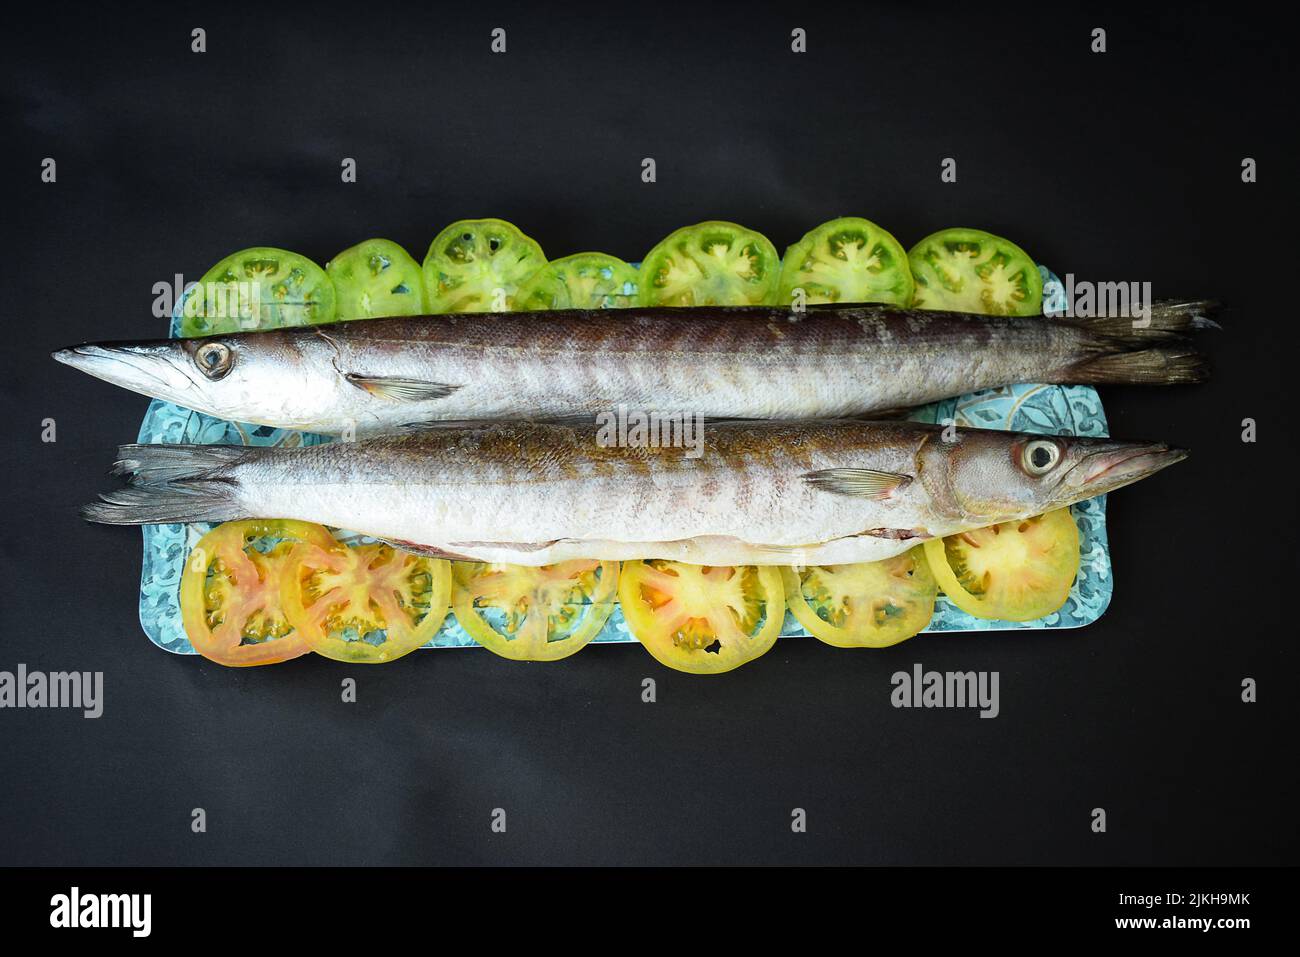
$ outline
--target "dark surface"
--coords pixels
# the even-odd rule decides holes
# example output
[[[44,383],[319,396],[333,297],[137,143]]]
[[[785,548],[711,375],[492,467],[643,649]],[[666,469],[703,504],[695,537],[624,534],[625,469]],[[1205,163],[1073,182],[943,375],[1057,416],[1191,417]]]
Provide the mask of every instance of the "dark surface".
[[[4,347],[0,352],[6,520],[0,540],[0,668],[104,671],[106,708],[98,721],[65,711],[0,711],[0,864],[734,862],[1247,864],[1295,861],[1295,433],[1288,385],[1294,380],[1294,276],[1294,142],[1285,142],[1296,76],[1287,32],[1205,7],[1162,14],[960,14],[732,16],[693,4],[638,20],[493,6],[445,13],[249,17],[221,4],[202,14],[94,14],[7,26],[3,37]],[[116,444],[133,440],[147,401],[52,363],[48,350],[81,340],[161,336],[151,286],[179,272],[193,280],[230,250],[261,243],[293,248],[320,260],[372,234],[400,240],[419,258],[435,232],[457,217],[495,215],[517,222],[553,256],[597,248],[635,260],[674,227],[711,217],[762,229],[782,249],[815,224],[846,212],[870,216],[909,244],[938,227],[973,224],[1010,236],[1056,270],[1092,280],[1152,281],[1157,296],[1219,296],[1233,308],[1209,342],[1217,377],[1199,389],[1104,391],[1113,433],[1190,446],[1191,460],[1110,500],[1115,599],[1102,621],[1079,632],[921,637],[889,651],[854,653],[792,638],[744,669],[714,681],[664,671],[638,646],[594,647],[559,665],[516,665],[479,650],[425,652],[370,671],[315,659],[242,672],[156,650],[138,627],[139,531],[83,525],[74,510],[103,487]],[[891,709],[889,675],[912,666],[1000,671],[1002,715]],[[1107,26],[1110,53],[1089,54],[1089,30]],[[489,55],[489,30],[507,27],[509,53]],[[809,53],[789,53],[791,27],[808,29]],[[358,678],[359,704],[340,703],[340,679]],[[190,53],[191,27],[207,28],[209,53]],[[958,184],[940,184],[939,161],[958,159]],[[1259,183],[1240,182],[1241,157],[1258,159]],[[340,183],[340,160],[358,159],[359,183]],[[57,158],[58,183],[40,183],[42,157]],[[1259,680],[1259,703],[1239,701],[1245,676]],[[1091,808],[1108,810],[1108,833],[1090,832]],[[208,833],[190,832],[192,808],[207,809]],[[1239,440],[1246,416],[1258,419],[1259,443]],[[58,443],[39,441],[43,418],[57,419]],[[658,681],[658,703],[641,703],[642,678]],[[793,807],[807,809],[808,833],[791,833]],[[658,160],[658,183],[639,180],[645,156]],[[488,829],[496,807],[509,813],[506,835]]]

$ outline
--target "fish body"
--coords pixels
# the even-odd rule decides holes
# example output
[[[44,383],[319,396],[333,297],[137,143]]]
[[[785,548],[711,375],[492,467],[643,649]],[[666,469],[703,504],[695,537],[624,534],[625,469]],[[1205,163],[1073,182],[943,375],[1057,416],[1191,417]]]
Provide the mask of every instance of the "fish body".
[[[700,564],[836,564],[885,559],[932,537],[1039,514],[1128,484],[1182,458],[1185,453],[1157,444],[928,426],[904,421],[720,422],[706,426],[701,456],[681,447],[608,445],[594,427],[539,423],[499,423],[437,427],[410,433],[298,448],[142,445],[124,446],[116,468],[133,483],[85,509],[90,521],[125,524],[267,517],[297,519],[350,529],[411,549],[448,557],[538,565],[574,558],[614,560],[664,558]]]
[[[620,405],[712,417],[785,420],[870,415],[968,392],[1017,383],[1172,383],[1200,381],[1206,365],[1182,335],[1208,322],[1209,303],[1156,303],[1145,326],[1122,317],[1087,320],[982,316],[875,305],[813,306],[802,312],[766,307],[666,308],[406,317],[223,335],[199,339],[89,344],[58,351],[54,358],[116,385],[229,420],[344,436],[391,431],[425,422],[488,419],[548,419],[605,413]]]

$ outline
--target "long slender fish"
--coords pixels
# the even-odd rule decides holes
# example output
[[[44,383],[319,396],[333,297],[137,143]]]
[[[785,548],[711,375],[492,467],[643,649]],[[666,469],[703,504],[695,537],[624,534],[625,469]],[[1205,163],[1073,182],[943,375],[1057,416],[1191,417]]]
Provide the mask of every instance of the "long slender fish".
[[[549,419],[606,412],[616,407],[677,411],[715,418],[782,419],[864,416],[982,389],[1018,383],[1185,383],[1203,380],[1207,366],[1183,334],[1208,324],[1212,302],[1153,303],[1148,320],[994,317],[873,305],[811,306],[803,313],[768,307],[600,310],[391,318],[191,339],[89,344],[54,352],[54,358],[116,385],[225,419],[338,435],[391,431],[413,423],[496,418]]]
[[[462,425],[300,448],[163,445],[124,445],[114,469],[133,483],[84,508],[85,517],[98,523],[131,524],[266,517],[300,519],[355,530],[403,547],[441,556],[537,565],[573,558],[666,558],[701,564],[836,564],[884,559],[932,537],[1035,515],[1127,485],[1181,459],[1187,453],[1158,444],[970,429],[948,431],[917,423],[844,421],[736,422],[709,425],[700,457],[683,447],[608,446],[591,426],[537,423]]]

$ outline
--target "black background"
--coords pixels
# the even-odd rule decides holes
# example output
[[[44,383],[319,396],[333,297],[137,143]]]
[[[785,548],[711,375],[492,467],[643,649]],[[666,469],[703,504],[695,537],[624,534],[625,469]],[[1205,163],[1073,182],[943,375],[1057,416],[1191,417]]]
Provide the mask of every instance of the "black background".
[[[931,5],[772,10],[667,4],[591,13],[560,4],[324,8],[215,4],[204,10],[64,12],[49,4],[6,28],[3,42],[3,230],[0,372],[5,499],[0,551],[0,668],[104,671],[106,708],[99,721],[66,711],[0,711],[0,864],[479,863],[1265,864],[1295,861],[1295,457],[1287,387],[1295,376],[1293,64],[1289,33],[1239,9],[1203,4],[1150,13],[980,5],[958,11]],[[52,363],[48,350],[87,339],[159,337],[151,287],[179,272],[192,281],[227,252],[256,243],[288,247],[320,260],[373,234],[398,239],[419,258],[436,231],[459,217],[498,216],[516,222],[553,256],[599,248],[635,261],[673,227],[715,217],[761,229],[782,249],[815,224],[842,213],[870,216],[908,244],[944,225],[977,225],[1011,237],[1057,271],[1096,281],[1151,281],[1157,296],[1221,297],[1232,307],[1210,342],[1217,377],[1197,389],[1104,391],[1113,434],[1190,446],[1191,460],[1111,498],[1109,521],[1116,597],[1103,620],[1079,632],[920,637],[888,651],[854,653],[792,638],[741,671],[711,681],[665,671],[637,646],[596,646],[558,665],[518,665],[477,650],[423,652],[369,671],[311,657],[278,667],[237,671],[156,650],[138,627],[139,531],[83,525],[74,510],[103,487],[116,444],[133,440],[147,401]],[[888,676],[912,666],[1001,672],[1002,715],[892,709]],[[359,703],[340,703],[340,680],[358,678]],[[488,52],[494,26],[508,29],[508,54]],[[1108,53],[1089,53],[1092,27],[1108,29]],[[808,30],[808,53],[790,53],[791,28]],[[957,158],[958,183],[940,183],[940,160]],[[1241,183],[1244,156],[1259,161],[1259,183]],[[341,158],[357,159],[358,183],[340,182]],[[1258,679],[1259,703],[1241,703],[1240,682]],[[207,29],[208,53],[190,52],[192,27]],[[1242,418],[1258,420],[1259,443],[1240,441]],[[1091,808],[1108,810],[1108,833],[1090,831]],[[41,183],[40,161],[57,158],[58,183]],[[208,833],[190,832],[192,808],[207,809]],[[658,681],[658,703],[641,703],[642,678]],[[43,418],[57,419],[57,444],[39,441]],[[791,833],[793,807],[807,809],[808,833]],[[658,182],[641,182],[641,158],[656,158]],[[508,811],[507,834],[488,828],[496,807]]]

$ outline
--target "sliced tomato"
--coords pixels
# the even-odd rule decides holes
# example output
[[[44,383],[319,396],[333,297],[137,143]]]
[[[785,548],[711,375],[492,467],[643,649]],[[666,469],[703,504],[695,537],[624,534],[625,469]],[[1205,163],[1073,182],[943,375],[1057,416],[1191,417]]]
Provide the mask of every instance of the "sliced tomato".
[[[892,234],[868,220],[857,217],[842,217],[818,226],[788,249],[783,260],[778,301],[782,304],[793,303],[796,289],[802,289],[807,303],[837,303],[874,302],[911,305],[914,286],[906,252]]]
[[[898,556],[875,562],[833,566],[811,566],[799,569],[783,568],[787,601],[794,616],[809,633],[826,643],[840,647],[886,647],[912,637],[927,626],[933,615],[937,587],[922,548],[918,546]]]
[[[321,267],[306,257],[285,250],[268,247],[254,247],[237,252],[221,260],[204,275],[198,286],[186,296],[182,312],[180,332],[183,337],[204,336],[240,331],[320,324],[333,322],[337,313],[334,285]]]
[[[767,304],[775,302],[780,274],[780,260],[770,241],[760,233],[730,222],[710,221],[676,230],[652,249],[643,259],[639,289],[639,300],[642,305],[689,306]]]
[[[661,560],[624,562],[619,585],[620,604],[630,631],[659,662],[673,669],[694,674],[714,674],[729,671],[764,654],[773,646],[783,626],[785,605],[780,569],[769,566],[701,566]]]
[[[429,308],[434,313],[509,311],[514,308],[513,301],[519,286],[547,262],[541,246],[510,223],[497,219],[460,220],[444,229],[431,243],[422,267]]]
[[[446,616],[451,589],[450,562],[405,552],[386,544],[349,545],[333,540],[326,546],[309,542],[296,549],[291,570],[283,581],[282,605],[288,618],[311,650],[331,659],[353,663],[386,663],[409,653],[434,638]]]
[[[601,253],[580,253],[549,262],[521,285],[515,297],[515,308],[520,311],[534,311],[558,309],[589,309],[622,308],[635,305],[637,300],[638,271],[620,258]]]
[[[293,551],[302,544],[325,548],[335,541],[324,527],[300,521],[259,519],[226,522],[204,535],[187,556],[179,587],[182,620],[190,642],[198,653],[222,665],[249,666],[274,663],[298,657],[310,650],[302,634],[290,622],[281,601],[282,581],[294,566]]]
[[[939,586],[953,603],[976,618],[1026,622],[1049,615],[1065,604],[1080,564],[1078,529],[1070,509],[1064,508],[1023,520],[1003,523],[925,542],[925,553]]]
[[[337,317],[340,321],[388,316],[420,315],[426,312],[421,268],[402,246],[387,239],[370,239],[337,254],[327,263],[325,269],[334,284],[337,298]]]
[[[554,661],[576,653],[598,634],[613,610],[619,575],[619,563],[588,560],[573,560],[547,566],[529,567],[495,563],[455,562],[452,607],[460,626],[483,646],[503,657],[515,660]]]
[[[1036,315],[1042,312],[1042,278],[1033,260],[1024,250],[1007,240],[978,229],[954,228],[937,232],[921,240],[907,254],[916,285],[913,305],[923,308],[997,315]]]

